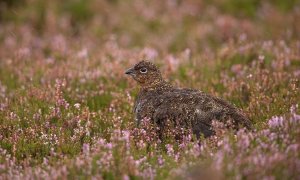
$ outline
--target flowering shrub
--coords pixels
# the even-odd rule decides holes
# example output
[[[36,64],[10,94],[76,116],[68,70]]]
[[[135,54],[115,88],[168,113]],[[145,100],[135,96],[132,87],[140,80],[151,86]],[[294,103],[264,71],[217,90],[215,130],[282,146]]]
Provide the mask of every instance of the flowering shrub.
[[[161,0],[145,1],[138,0],[116,1],[93,0],[87,1],[57,1],[25,0],[19,3],[6,1],[0,4],[0,175],[0,179],[72,179],[76,178],[113,179],[196,179],[200,177],[206,179],[300,179],[300,113],[298,105],[300,101],[300,93],[299,14],[299,4],[294,3],[266,1],[262,2],[250,1],[241,7],[230,0],[208,2],[193,0],[185,1]],[[243,129],[236,132],[217,121],[213,123],[216,135],[207,139],[197,139],[187,130],[174,127],[167,123],[163,134],[159,134],[158,127],[146,118],[137,126],[132,113],[132,109],[137,92],[136,83],[124,76],[124,70],[141,59],[148,59],[160,65],[164,76],[177,86],[195,88],[228,100],[243,110],[253,122],[254,130],[249,133]]]

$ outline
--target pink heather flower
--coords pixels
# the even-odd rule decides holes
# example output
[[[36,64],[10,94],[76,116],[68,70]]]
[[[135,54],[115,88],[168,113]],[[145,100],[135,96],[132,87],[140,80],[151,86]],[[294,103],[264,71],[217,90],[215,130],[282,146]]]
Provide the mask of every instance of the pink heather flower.
[[[85,48],[82,49],[82,50],[77,53],[77,57],[79,58],[86,59],[88,56],[88,50]]]
[[[239,34],[239,38],[238,36],[240,42],[242,42],[246,41],[248,37],[247,38],[247,34],[243,33],[240,35]]]
[[[164,166],[163,165],[165,161],[162,156],[163,155],[159,155],[158,158],[157,162],[158,160],[158,165],[160,166]]]
[[[240,64],[234,64],[236,65],[232,65],[231,70],[232,72],[238,75],[241,75],[242,74],[243,66]]]
[[[177,162],[178,162],[180,156],[178,152],[174,157],[174,161]]]
[[[130,177],[127,175],[123,175],[122,180],[130,180]]]
[[[272,128],[282,127],[283,125],[283,117],[281,117],[275,116],[271,118],[268,122],[269,127]]]
[[[113,148],[113,144],[111,143],[107,143],[106,146],[107,149],[112,149]]]
[[[180,144],[179,145],[180,150],[181,149],[185,149],[186,147],[186,143],[182,143]]]
[[[225,138],[223,142],[223,148],[224,152],[228,153],[232,152],[231,145],[230,147],[230,142],[228,138]]]
[[[245,134],[244,130],[242,129],[243,130],[239,130],[237,135],[238,139],[237,144],[238,145],[240,149],[245,150],[250,146],[251,137],[250,134]]]
[[[29,57],[31,53],[30,49],[28,48],[21,48],[17,51],[17,55],[22,58],[27,57]]]
[[[300,124],[300,115],[296,114],[293,114],[289,121],[294,124]]]
[[[204,146],[202,146],[200,147],[198,143],[194,143],[194,144],[191,149],[191,152],[194,157],[198,157],[200,154],[202,150],[203,152]]]
[[[191,133],[190,133],[187,135],[183,136],[183,141],[179,144],[179,148],[183,150],[183,148],[184,150],[191,141],[192,139]]]
[[[48,165],[48,161],[49,162],[47,158],[45,156],[43,159],[43,163],[44,165]]]
[[[127,142],[129,142],[130,134],[130,132],[128,131],[122,131],[124,140]]]
[[[223,163],[224,155],[223,151],[218,151],[220,152],[216,153],[214,159],[215,157],[215,161],[214,161],[216,169],[219,170],[222,168]]]
[[[168,144],[166,145],[165,145],[167,149],[167,154],[170,156],[174,156],[174,151],[173,146],[174,145]]]
[[[6,109],[7,105],[8,104],[0,103],[0,111],[4,111]]]
[[[300,77],[300,70],[296,70],[293,72],[294,76],[298,77],[299,75]]]
[[[86,143],[84,143],[82,147],[83,154],[88,155],[90,151],[90,145]]]
[[[143,158],[136,160],[135,161],[136,166],[139,166],[148,159],[146,157],[145,158],[144,156]]]
[[[114,159],[111,151],[107,152],[103,152],[103,153],[100,159],[96,162],[97,164],[98,165],[99,165],[102,170],[106,170],[110,168],[111,164]]]
[[[298,108],[298,104],[295,105],[293,105],[290,109],[290,114],[291,112],[292,116],[289,120],[290,123],[296,124],[300,123],[300,115],[298,114],[296,114],[296,109]]]
[[[145,148],[146,146],[146,144],[142,139],[137,142],[137,147],[141,149]]]
[[[130,132],[128,131],[122,131],[124,142],[125,140],[126,146],[126,152],[129,156],[130,152]]]
[[[66,84],[65,80],[56,79],[55,86],[56,90],[55,97],[56,101],[56,105],[59,107],[65,107],[63,108],[68,109],[69,105],[69,104],[63,97],[62,87],[65,87],[66,85]]]
[[[296,114],[296,109],[298,108],[298,104],[294,105],[293,104],[290,108],[290,113],[294,114],[295,112]]]
[[[171,71],[175,70],[175,68],[176,70],[179,64],[179,60],[172,55],[168,55],[170,56],[167,56],[166,61],[167,59],[168,66]]]
[[[258,59],[261,61],[263,61],[265,58],[265,56],[263,55],[259,55]]]
[[[153,180],[156,174],[155,168],[154,170],[152,167],[149,167],[142,172],[142,176],[144,179],[148,179]]]
[[[74,103],[74,107],[77,109],[80,109],[80,105],[81,104],[77,103],[75,105]]]
[[[291,153],[295,153],[299,152],[300,148],[300,145],[298,144],[293,144],[289,145],[286,149],[286,153],[293,152]]]
[[[54,64],[55,63],[55,59],[51,57],[49,57],[45,59],[45,62],[48,64]]]
[[[75,159],[75,165],[80,168],[81,167],[85,164],[84,159],[77,157]]]
[[[217,143],[218,148],[219,147],[223,145],[223,140],[219,140]]]
[[[105,139],[101,138],[99,138],[97,143],[101,146],[105,146],[104,145],[106,141]]]
[[[155,59],[158,55],[158,53],[155,49],[146,47],[146,49],[145,47],[142,51],[142,53],[145,57],[147,59],[152,60],[150,59]]]
[[[275,180],[275,177],[273,176],[267,176],[262,179],[263,180]]]
[[[54,37],[51,45],[58,51],[62,52],[62,53],[66,52],[67,48],[67,43],[65,37],[62,35],[58,35]]]
[[[182,54],[183,58],[186,60],[190,59],[191,55],[191,50],[188,48],[184,50]]]

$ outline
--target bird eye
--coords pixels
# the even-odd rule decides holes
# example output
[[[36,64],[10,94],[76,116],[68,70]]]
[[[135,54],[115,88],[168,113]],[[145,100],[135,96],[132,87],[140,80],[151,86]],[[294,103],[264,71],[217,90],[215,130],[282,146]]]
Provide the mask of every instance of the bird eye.
[[[140,71],[142,73],[147,73],[147,69],[145,68],[141,68]]]

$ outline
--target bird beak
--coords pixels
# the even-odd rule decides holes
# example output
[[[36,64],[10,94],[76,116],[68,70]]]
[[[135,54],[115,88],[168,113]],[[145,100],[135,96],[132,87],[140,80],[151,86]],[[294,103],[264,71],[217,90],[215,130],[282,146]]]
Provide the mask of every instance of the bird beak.
[[[133,75],[134,73],[134,69],[133,68],[129,68],[129,69],[125,71],[125,74],[129,75]]]

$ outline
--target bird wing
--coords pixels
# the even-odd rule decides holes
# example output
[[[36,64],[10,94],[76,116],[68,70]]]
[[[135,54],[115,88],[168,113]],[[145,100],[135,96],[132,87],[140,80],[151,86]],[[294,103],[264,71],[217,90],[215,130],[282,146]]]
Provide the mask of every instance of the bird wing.
[[[204,131],[204,129],[209,129],[211,126],[211,121],[215,119],[221,121],[225,123],[230,118],[233,120],[235,125],[242,125],[250,129],[251,129],[251,123],[247,117],[234,106],[222,99],[212,96],[200,91],[191,89],[174,89],[164,93],[156,97],[159,101],[158,105],[154,107],[155,111],[153,116],[154,122],[160,122],[165,119],[169,119],[173,121],[177,124],[187,126],[193,126],[195,131]],[[212,131],[210,131],[205,134],[208,134]]]
[[[161,127],[164,127],[168,120],[175,126],[186,127],[190,127],[195,135],[200,136],[201,132],[206,138],[214,133],[211,127],[212,113],[209,113],[209,110],[213,109],[215,112],[219,110],[213,104],[209,104],[209,98],[205,96],[205,94],[199,91],[192,90],[188,89],[175,89],[175,90],[161,94],[161,95],[157,96],[157,99],[160,103],[155,107],[155,111],[153,116],[153,120]]]

